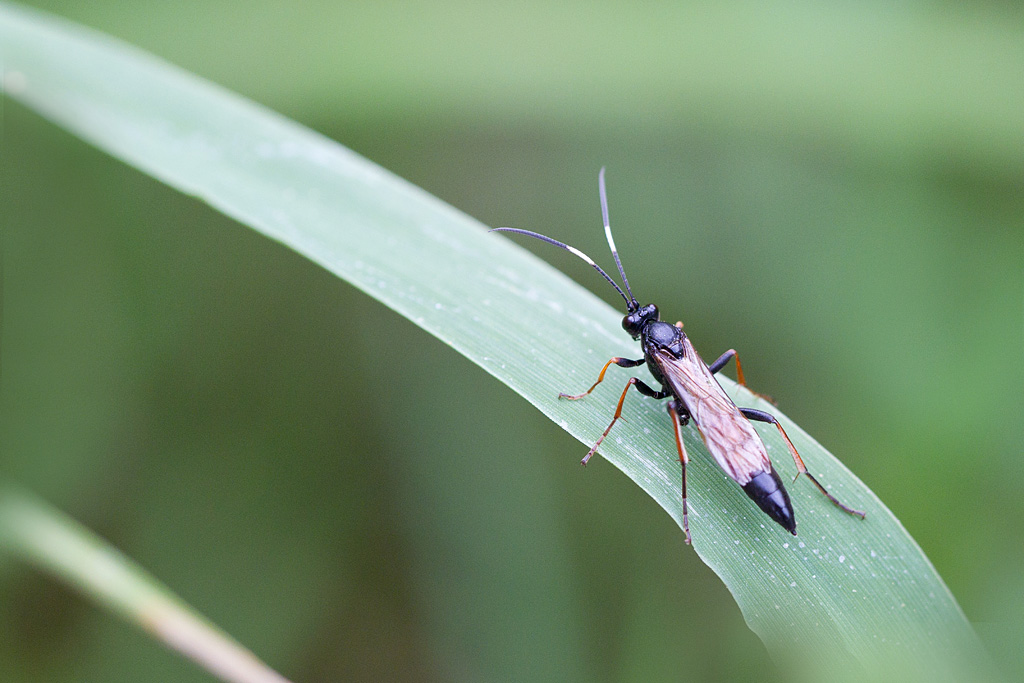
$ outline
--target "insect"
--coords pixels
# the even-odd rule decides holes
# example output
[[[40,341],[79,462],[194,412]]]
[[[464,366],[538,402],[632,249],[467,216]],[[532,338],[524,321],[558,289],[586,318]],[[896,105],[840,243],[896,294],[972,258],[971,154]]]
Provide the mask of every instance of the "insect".
[[[768,456],[764,445],[751,423],[755,421],[771,424],[778,429],[795,462],[799,475],[804,474],[828,500],[847,513],[864,518],[865,513],[847,506],[826,490],[810,472],[780,423],[772,414],[760,410],[738,407],[722,388],[714,375],[735,357],[738,382],[746,386],[738,354],[731,348],[709,365],[700,358],[679,322],[674,325],[661,321],[658,308],[652,304],[641,306],[631,292],[611,232],[605,185],[605,171],[602,167],[599,176],[599,190],[605,235],[626,292],[599,266],[580,250],[539,233],[515,228],[498,228],[494,230],[521,234],[541,240],[574,254],[598,271],[625,300],[627,312],[622,321],[622,328],[642,345],[643,357],[635,360],[615,356],[603,366],[595,383],[581,395],[559,394],[562,399],[578,400],[587,396],[602,382],[611,364],[628,369],[645,364],[661,388],[656,390],[635,376],[630,378],[619,399],[612,421],[581,462],[586,465],[621,416],[624,402],[631,387],[654,399],[670,399],[666,405],[674,430],[676,446],[682,468],[682,494],[683,526],[686,543],[691,541],[688,523],[686,472],[688,457],[680,430],[692,420],[698,429],[710,454],[717,463],[769,517],[795,536],[796,521],[789,495]]]

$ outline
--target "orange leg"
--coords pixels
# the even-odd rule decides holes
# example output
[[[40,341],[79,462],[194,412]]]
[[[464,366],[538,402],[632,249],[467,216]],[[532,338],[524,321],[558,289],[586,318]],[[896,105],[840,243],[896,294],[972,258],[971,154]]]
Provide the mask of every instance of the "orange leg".
[[[689,420],[689,416],[681,417],[677,410],[676,402],[673,400],[668,404],[667,408],[673,423],[676,444],[682,470],[682,483],[681,494],[682,496],[683,528],[687,545],[691,543],[691,537],[688,526],[687,484],[686,469],[688,458],[682,436],[681,427]]]
[[[626,386],[621,395],[612,421],[604,431],[602,435],[582,460],[581,464],[586,465],[592,456],[606,437],[615,423],[621,416],[623,406],[627,393],[631,387],[636,386],[637,390],[643,394],[653,398],[660,399],[667,398],[669,394],[663,391],[655,391],[646,384],[637,378],[634,377],[629,379]]]
[[[835,505],[842,510],[850,514],[865,518],[867,513],[852,508],[842,503],[824,488],[813,475],[809,473],[802,459],[781,424],[774,416],[762,411],[746,408],[740,408],[741,412],[749,419],[768,423],[776,426],[789,449],[796,465],[798,471],[794,481],[803,473],[817,488],[824,495]]]
[[[737,371],[737,380],[739,384],[749,389],[746,384],[738,353],[735,349],[730,349],[721,355],[718,359],[708,366],[709,370],[714,374],[721,370],[727,364],[730,359],[735,359]],[[772,397],[752,391],[751,392],[760,397],[775,405],[775,401]]]
[[[633,360],[618,357],[614,357],[607,362],[602,369],[597,380],[588,390],[581,394],[575,395],[571,395],[564,393],[559,393],[559,398],[571,400],[578,400],[588,395],[604,380],[605,374],[612,363],[625,368],[635,367],[645,363],[645,359]]]

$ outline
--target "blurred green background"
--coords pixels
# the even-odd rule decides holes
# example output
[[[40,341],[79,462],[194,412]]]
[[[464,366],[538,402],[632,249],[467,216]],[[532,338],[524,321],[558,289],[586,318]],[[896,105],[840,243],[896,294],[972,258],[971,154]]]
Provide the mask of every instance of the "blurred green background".
[[[736,347],[752,387],[775,396],[781,407],[871,486],[921,544],[1007,673],[1024,678],[1024,529],[1024,424],[1018,399],[1024,373],[1024,11],[1012,4],[646,3],[124,3],[99,1],[35,4],[134,43],[330,136],[490,225],[513,225],[551,233],[609,264],[601,230],[595,174],[605,164],[618,245],[635,292],[680,320],[705,358]],[[3,472],[95,529],[292,680],[784,680],[720,582],[683,543],[679,530],[660,508],[609,465],[577,466],[585,448],[461,356],[313,264],[78,141],[15,103],[4,101],[0,189],[4,285],[0,444]],[[0,665],[8,681],[205,681],[207,675],[52,581],[0,557]],[[615,296],[589,269],[552,249],[540,253],[613,303]]]

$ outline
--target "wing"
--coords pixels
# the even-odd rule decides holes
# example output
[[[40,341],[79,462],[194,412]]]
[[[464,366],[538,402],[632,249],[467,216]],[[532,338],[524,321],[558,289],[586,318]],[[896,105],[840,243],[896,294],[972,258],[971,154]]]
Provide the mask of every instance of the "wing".
[[[681,358],[663,349],[655,349],[651,354],[672,393],[685,405],[698,428],[710,453],[721,468],[742,487],[758,474],[772,470],[764,445],[750,423],[724,391],[695,350],[688,338],[683,338],[684,353]]]

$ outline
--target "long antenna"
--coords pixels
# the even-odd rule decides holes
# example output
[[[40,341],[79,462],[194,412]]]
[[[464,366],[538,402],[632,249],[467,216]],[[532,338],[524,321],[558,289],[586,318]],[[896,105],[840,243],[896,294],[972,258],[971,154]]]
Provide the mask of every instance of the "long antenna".
[[[517,233],[538,239],[568,251],[580,258],[594,268],[611,284],[624,300],[627,305],[627,309],[631,312],[635,311],[639,306],[635,299],[628,298],[622,290],[602,268],[598,265],[588,256],[576,248],[541,234],[526,230],[507,227],[499,227],[491,230],[488,232],[500,231]]]
[[[621,277],[629,296],[627,300],[628,307],[632,310],[638,309],[639,305],[635,298],[632,294],[620,260],[614,240],[611,232],[605,182],[605,167],[601,167],[599,174],[599,191],[603,220],[606,238]]]

